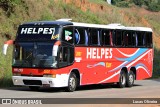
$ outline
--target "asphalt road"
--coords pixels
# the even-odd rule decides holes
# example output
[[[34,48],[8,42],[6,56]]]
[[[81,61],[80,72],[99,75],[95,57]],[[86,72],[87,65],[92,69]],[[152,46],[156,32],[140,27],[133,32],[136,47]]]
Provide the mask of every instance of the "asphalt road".
[[[135,81],[135,85],[131,88],[118,88],[114,85],[98,85],[84,86],[79,88],[74,92],[65,92],[63,88],[53,89],[55,88],[42,88],[38,91],[30,91],[28,87],[19,87],[5,88],[1,88],[0,91],[0,98],[160,98],[160,79],[154,79],[150,80],[145,80]],[[82,104],[78,105],[72,104],[54,104],[55,107],[83,107],[107,107],[105,106],[119,107],[160,107],[160,104],[135,104],[127,104],[123,105],[117,104],[113,105],[103,104]],[[31,107],[31,106],[36,107],[42,107],[45,105],[40,105],[34,106],[36,105],[28,105]],[[13,107],[21,107],[22,105],[10,105]],[[48,104],[44,106],[46,107],[53,106],[49,104]],[[24,107],[28,107],[27,105],[23,105],[23,106]],[[1,106],[5,107],[4,106],[4,105],[0,105]]]
[[[160,98],[160,79],[152,79],[148,80],[145,80],[135,81],[135,85],[133,87],[129,88],[117,88],[116,86],[112,85],[98,85],[84,86],[79,88],[74,92],[65,92],[63,88],[55,88],[57,89],[51,88],[42,88],[38,91],[29,91],[31,90],[27,87],[19,87],[5,88],[1,88],[0,91],[0,98]]]

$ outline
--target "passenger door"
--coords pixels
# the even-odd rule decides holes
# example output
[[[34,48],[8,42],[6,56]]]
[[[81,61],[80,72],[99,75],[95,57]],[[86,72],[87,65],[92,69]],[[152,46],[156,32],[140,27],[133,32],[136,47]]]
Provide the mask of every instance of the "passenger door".
[[[60,68],[63,67],[68,66],[72,64],[74,60],[74,50],[73,46],[67,45],[62,45],[61,47],[60,45],[59,52],[59,58],[58,56],[59,61],[58,62],[60,63],[58,64]]]

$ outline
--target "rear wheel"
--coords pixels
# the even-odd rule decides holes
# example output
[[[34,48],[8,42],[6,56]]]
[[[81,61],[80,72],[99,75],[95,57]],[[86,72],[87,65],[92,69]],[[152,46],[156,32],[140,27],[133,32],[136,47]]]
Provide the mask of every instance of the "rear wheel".
[[[126,85],[126,73],[123,71],[121,71],[119,81],[117,85],[119,86],[117,87],[124,88]]]
[[[132,87],[134,83],[135,76],[133,72],[134,71],[130,71],[128,74],[126,84],[127,87]]]
[[[76,90],[77,84],[77,78],[75,74],[76,73],[71,73],[69,78],[67,90],[68,92],[72,92]]]
[[[40,87],[36,86],[29,86],[30,90],[34,91],[38,91]]]

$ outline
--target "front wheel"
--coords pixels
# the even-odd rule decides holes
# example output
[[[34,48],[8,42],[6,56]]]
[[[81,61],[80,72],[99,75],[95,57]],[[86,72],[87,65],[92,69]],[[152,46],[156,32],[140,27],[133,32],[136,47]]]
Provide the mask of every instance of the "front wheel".
[[[126,85],[126,73],[123,71],[121,71],[119,80],[118,84],[117,84],[119,88],[124,88]]]
[[[126,84],[127,87],[132,87],[134,83],[135,76],[133,72],[134,71],[130,71],[128,74]]]
[[[77,84],[77,78],[75,74],[76,73],[71,73],[69,77],[67,90],[68,92],[72,92],[76,90]]]

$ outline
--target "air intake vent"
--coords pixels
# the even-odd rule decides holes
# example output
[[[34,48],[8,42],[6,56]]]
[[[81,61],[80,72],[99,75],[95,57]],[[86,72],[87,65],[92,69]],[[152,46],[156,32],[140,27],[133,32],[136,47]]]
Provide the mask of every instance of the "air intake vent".
[[[26,85],[42,85],[42,82],[39,80],[23,80],[23,83]]]

